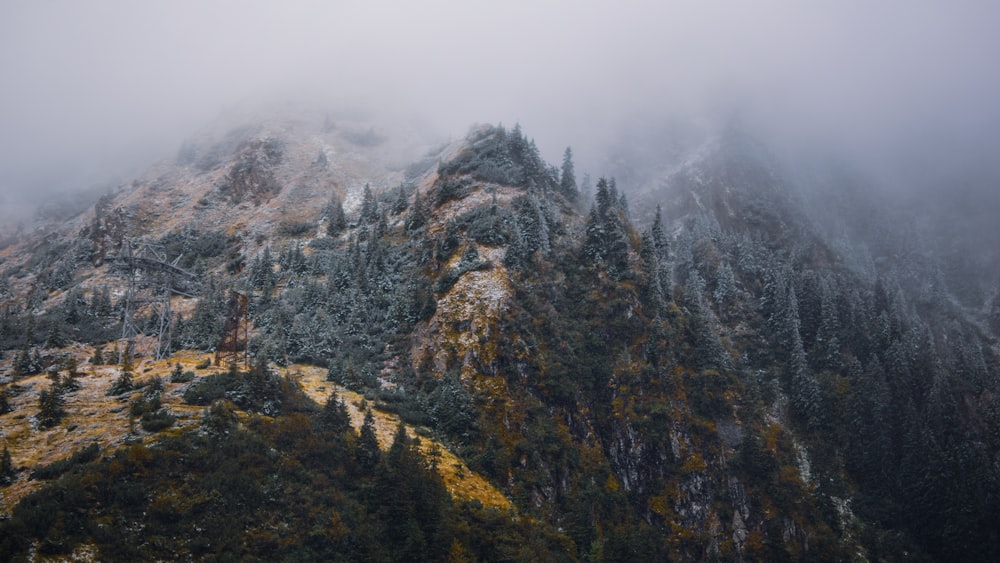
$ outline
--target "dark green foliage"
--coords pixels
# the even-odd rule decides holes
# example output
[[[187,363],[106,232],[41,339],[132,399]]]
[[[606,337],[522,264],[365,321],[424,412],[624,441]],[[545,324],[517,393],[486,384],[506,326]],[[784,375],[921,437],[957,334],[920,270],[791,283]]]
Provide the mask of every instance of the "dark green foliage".
[[[202,293],[190,317],[185,320],[178,336],[179,347],[204,350],[214,350],[222,336],[227,311],[226,307],[228,302],[224,288],[213,279],[210,279],[208,285]]]
[[[77,467],[97,460],[100,450],[99,445],[95,442],[75,452],[68,458],[46,465],[38,467],[31,472],[31,479],[46,480],[54,479]]]
[[[5,414],[12,411],[11,405],[9,401],[9,392],[7,387],[3,387],[5,388],[0,388],[0,415]]]
[[[148,432],[157,432],[172,426],[176,419],[167,409],[162,408],[161,395],[164,389],[162,382],[159,378],[154,378],[145,388],[142,394],[130,403],[130,416],[139,417],[142,428]]]
[[[314,223],[307,221],[290,221],[288,222],[282,222],[279,227],[278,230],[280,234],[288,237],[299,238],[311,234],[315,227]]]
[[[5,486],[13,482],[17,477],[17,471],[13,464],[12,458],[6,445],[5,445],[2,452],[0,452],[0,486]]]
[[[327,206],[325,213],[327,219],[326,230],[328,236],[333,237],[339,236],[347,227],[348,223],[341,199],[335,196]]]
[[[144,431],[151,432],[158,432],[166,429],[172,426],[176,422],[176,418],[165,409],[158,410],[144,413],[141,417],[140,424]]]
[[[418,190],[414,195],[414,201],[405,220],[405,227],[407,231],[414,231],[423,227],[427,221],[429,212],[426,200]]]
[[[356,461],[361,470],[367,472],[373,470],[381,458],[381,454],[375,432],[374,422],[374,418],[370,410],[366,410],[364,419],[359,434],[358,445],[355,456]]]
[[[79,460],[15,507],[10,519],[0,521],[0,559],[17,561],[33,548],[48,556],[64,556],[84,542],[97,547],[100,560],[222,559],[255,560],[331,560],[344,561],[405,560],[438,561],[460,551],[477,560],[565,559],[572,546],[553,526],[472,504],[455,505],[448,497],[441,480],[415,448],[415,443],[401,432],[372,469],[363,469],[353,461],[360,444],[351,432],[340,434],[314,426],[309,416],[296,414],[275,419],[253,418],[244,430],[231,427],[228,433],[190,433],[165,438],[155,447],[135,445],[119,450],[105,459]]]
[[[401,420],[413,425],[426,426],[431,424],[432,420],[428,412],[428,399],[424,394],[416,390],[411,391],[399,387],[391,389],[379,389],[376,398],[375,407],[380,410],[397,414]]]
[[[345,405],[340,397],[335,393],[331,393],[319,415],[319,423],[323,429],[334,434],[342,434],[351,429],[351,422],[349,414]]]
[[[54,382],[47,390],[41,390],[39,397],[39,406],[38,423],[40,428],[49,428],[58,424],[66,413],[64,408],[65,402],[63,390],[58,382]]]
[[[104,345],[99,345],[95,347],[94,355],[89,360],[91,364],[96,365],[101,365],[105,362],[104,349]]]
[[[461,383],[457,374],[452,373],[443,378],[429,395],[428,399],[431,422],[434,427],[461,443],[469,443],[478,432],[477,423],[478,416],[473,398]]]
[[[629,277],[630,271],[628,259],[629,243],[626,228],[628,224],[625,210],[617,199],[614,181],[602,178],[598,181],[596,201],[586,220],[585,229],[585,238],[582,250],[583,258],[587,262],[603,265],[607,272],[613,279],[620,280]]]
[[[442,177],[470,175],[474,178],[485,182],[526,188],[541,191],[554,191],[558,183],[558,170],[554,174],[542,160],[535,144],[524,136],[519,126],[508,132],[503,126],[483,128],[470,135],[469,140],[472,146],[456,158],[439,165],[439,173]]]
[[[133,377],[131,372],[123,369],[115,380],[108,389],[107,395],[112,396],[118,396],[131,391],[134,387]]]
[[[437,189],[434,204],[436,206],[440,206],[450,201],[464,197],[470,190],[471,182],[464,177],[459,179],[449,179],[441,181],[436,184]]]
[[[364,224],[371,224],[375,223],[379,216],[378,203],[371,189],[370,185],[365,184],[363,192],[361,209],[360,212],[360,221]]]
[[[509,238],[508,231],[512,222],[511,214],[507,209],[499,207],[494,194],[494,201],[488,206],[483,206],[472,209],[459,217],[456,222],[458,227],[464,227],[466,236],[479,243],[491,246],[498,246],[504,244]]]
[[[285,403],[293,399],[292,395],[297,393],[295,386],[289,380],[282,378],[265,366],[257,364],[247,373],[233,370],[200,378],[185,390],[184,397],[185,402],[196,405],[209,405],[221,399],[225,399],[247,411],[270,415],[274,415],[281,412]]]
[[[172,370],[170,376],[170,383],[186,383],[192,381],[196,375],[191,371],[184,371],[183,366],[179,363],[177,363]]]

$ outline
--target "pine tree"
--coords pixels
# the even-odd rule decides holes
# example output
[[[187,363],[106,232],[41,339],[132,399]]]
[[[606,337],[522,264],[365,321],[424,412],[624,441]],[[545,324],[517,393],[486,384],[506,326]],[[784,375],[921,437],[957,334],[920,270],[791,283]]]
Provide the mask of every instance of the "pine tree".
[[[658,258],[663,259],[667,258],[668,245],[666,236],[663,225],[661,206],[657,204],[656,212],[651,230],[652,239]]]
[[[511,227],[510,242],[507,247],[503,261],[504,266],[512,270],[522,270],[531,263],[532,258],[520,228],[516,223]]]
[[[351,429],[351,420],[346,406],[336,392],[332,392],[328,398],[320,415],[320,420],[323,427],[327,430],[336,434],[340,434]]]
[[[132,372],[123,368],[119,375],[109,388],[107,392],[107,396],[117,396],[128,392],[132,390],[134,386]]]
[[[397,188],[395,194],[395,199],[391,211],[392,215],[395,216],[401,214],[408,208],[409,204],[407,194],[404,187],[401,183]]]
[[[0,485],[7,485],[13,482],[16,478],[16,470],[13,465],[12,458],[6,445],[0,455]]]
[[[580,186],[580,190],[581,198],[585,205],[581,207],[586,210],[586,206],[592,205],[593,191],[593,187],[591,178],[589,174],[585,173]]]
[[[0,414],[5,414],[12,411],[11,405],[9,401],[8,392],[6,388],[2,388],[0,391]]]
[[[817,331],[814,350],[815,364],[821,369],[835,369],[840,363],[840,354],[839,325],[833,300],[829,294],[829,290],[824,290],[821,295],[821,314],[820,323]]]
[[[48,390],[42,390],[39,397],[39,409],[38,420],[40,428],[48,428],[57,425],[65,414],[64,405],[64,400],[60,386],[54,382]]]
[[[563,157],[559,187],[560,192],[571,202],[576,202],[578,198],[579,194],[575,176],[574,165],[572,159],[573,155],[571,147],[566,147]]]
[[[342,201],[335,195],[327,207],[327,219],[326,232],[329,237],[338,237],[347,227],[347,220]]]
[[[90,363],[93,365],[103,365],[105,361],[104,352],[104,345],[97,345],[93,355],[90,359]]]
[[[44,348],[61,348],[67,344],[63,341],[62,332],[59,328],[59,323],[54,321],[49,323],[49,328],[45,335],[45,341]]]
[[[596,211],[597,217],[603,220],[615,205],[616,195],[612,193],[612,185],[607,179],[602,177],[597,181],[597,191],[595,197]]]
[[[251,288],[261,291],[265,295],[269,295],[273,289],[276,282],[274,270],[274,264],[270,248],[270,246],[265,246],[262,252],[255,257],[250,268],[248,283]]]
[[[373,224],[378,218],[378,204],[376,199],[369,184],[366,183],[364,187],[361,209],[361,214],[360,219],[363,224]]]
[[[426,224],[429,214],[426,202],[418,190],[414,195],[414,201],[409,213],[406,218],[405,223],[405,228],[409,231],[414,231],[422,227]]]
[[[375,430],[374,416],[370,410],[367,410],[359,434],[358,447],[356,451],[356,460],[361,469],[366,472],[373,470],[381,458],[381,455]]]
[[[61,388],[65,391],[70,392],[75,391],[80,389],[80,384],[78,380],[79,373],[77,360],[70,356],[65,363],[65,368],[67,372],[66,377],[62,379]]]

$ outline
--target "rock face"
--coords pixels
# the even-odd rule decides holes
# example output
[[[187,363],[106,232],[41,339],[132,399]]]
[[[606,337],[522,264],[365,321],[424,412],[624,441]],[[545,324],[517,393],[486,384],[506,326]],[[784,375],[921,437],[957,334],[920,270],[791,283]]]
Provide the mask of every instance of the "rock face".
[[[234,204],[239,204],[246,199],[258,204],[268,201],[283,188],[275,177],[274,168],[281,163],[283,152],[280,140],[274,138],[256,139],[248,142],[238,150],[239,154],[237,161],[229,170],[218,189]]]
[[[671,164],[631,210],[614,180],[600,180],[595,202],[581,201],[571,178],[545,163],[520,128],[477,127],[464,139],[432,150],[398,132],[358,121],[285,117],[205,135],[186,144],[174,161],[158,165],[63,224],[49,224],[0,250],[0,374],[9,411],[1,415],[16,474],[11,491],[50,491],[25,477],[41,446],[25,424],[36,412],[43,370],[65,371],[71,348],[82,366],[102,347],[118,357],[126,282],[108,264],[127,242],[143,242],[160,248],[169,260],[200,276],[200,293],[172,296],[174,362],[214,348],[222,335],[227,290],[247,294],[252,327],[247,345],[256,365],[270,365],[284,380],[252,372],[238,397],[227,393],[222,372],[198,397],[220,393],[234,403],[181,403],[191,383],[171,382],[163,405],[184,417],[179,437],[218,436],[221,429],[261,445],[286,436],[290,451],[263,452],[259,462],[282,471],[314,466],[307,445],[342,464],[313,481],[330,487],[307,498],[363,498],[369,512],[407,525],[385,531],[387,545],[419,549],[424,558],[472,549],[477,559],[523,559],[527,544],[555,558],[658,560],[829,560],[902,557],[909,551],[940,558],[976,558],[996,546],[986,527],[997,492],[998,358],[995,297],[978,313],[957,304],[945,283],[922,289],[911,278],[935,264],[931,255],[905,270],[898,260],[877,260],[852,236],[836,239],[809,221],[811,201],[762,144],[735,127]],[[405,481],[414,500],[435,487],[437,474],[455,502],[417,523],[403,518],[399,495],[378,496]],[[158,433],[126,428],[152,400],[138,390],[128,406],[86,408],[109,416],[106,432],[157,445]],[[372,523],[341,516],[339,507],[313,507],[324,519],[314,530],[333,543]],[[338,415],[317,406],[337,388],[360,435],[324,434]],[[177,484],[175,495],[149,510],[225,505],[227,492],[181,499],[191,488]],[[281,412],[253,413],[248,388],[284,393]],[[153,301],[134,304],[136,326],[149,334],[164,321]],[[70,549],[55,523],[34,530],[36,540]],[[103,541],[74,515],[74,546]],[[421,439],[413,448],[434,472],[416,471],[405,439]],[[274,478],[249,471],[245,478],[274,495]],[[137,347],[139,369],[166,373]],[[107,523],[112,505],[101,505],[86,517]],[[405,421],[399,444],[391,444],[389,422]],[[392,473],[405,465],[430,489]],[[445,543],[423,524],[434,521],[450,535]],[[136,540],[136,553],[158,558],[150,543]],[[122,527],[139,530],[145,523],[118,515]],[[116,457],[113,449],[126,446],[124,437],[100,444]],[[59,423],[38,436],[71,434]],[[496,528],[516,538],[474,536]],[[87,389],[114,375],[94,372]],[[364,431],[365,409],[379,412]],[[339,479],[353,475],[364,494]],[[190,453],[160,460],[166,467]],[[178,544],[176,554],[202,548]],[[335,457],[357,449],[356,460]],[[878,253],[894,246],[879,239]]]

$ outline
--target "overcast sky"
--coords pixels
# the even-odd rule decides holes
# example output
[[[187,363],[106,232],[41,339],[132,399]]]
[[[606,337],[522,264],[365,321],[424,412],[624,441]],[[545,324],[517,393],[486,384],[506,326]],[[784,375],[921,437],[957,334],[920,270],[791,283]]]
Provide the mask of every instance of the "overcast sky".
[[[472,122],[519,122],[552,160],[569,144],[594,147],[622,122],[675,116],[709,121],[737,109],[792,143],[807,139],[842,143],[869,154],[891,153],[919,146],[922,150],[993,151],[1000,118],[999,2],[861,1],[701,1],[697,2],[569,1],[218,1],[2,1],[0,9],[0,206],[11,204],[19,193],[74,188],[126,165],[172,155],[181,141],[230,107],[291,100],[329,106],[361,100],[389,113],[419,114],[446,134],[461,136]]]

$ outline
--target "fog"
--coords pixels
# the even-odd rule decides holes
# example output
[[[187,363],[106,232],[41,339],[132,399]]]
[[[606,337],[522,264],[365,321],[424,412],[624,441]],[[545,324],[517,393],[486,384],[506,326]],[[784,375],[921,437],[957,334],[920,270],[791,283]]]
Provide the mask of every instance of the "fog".
[[[0,4],[0,205],[8,217],[20,205],[50,194],[85,188],[174,153],[182,140],[227,110],[293,103],[332,108],[362,104],[385,116],[419,120],[441,137],[460,137],[473,122],[520,124],[552,161],[570,144],[578,152],[578,168],[596,173],[609,148],[627,139],[630,130],[677,121],[692,129],[710,128],[736,111],[778,147],[826,147],[891,172],[918,163],[924,170],[916,178],[945,177],[972,162],[989,163],[995,156],[1000,119],[1000,37],[993,28],[1000,19],[1000,4],[993,2],[799,2],[791,0],[751,2],[497,2],[233,1],[205,2],[11,1]]]

